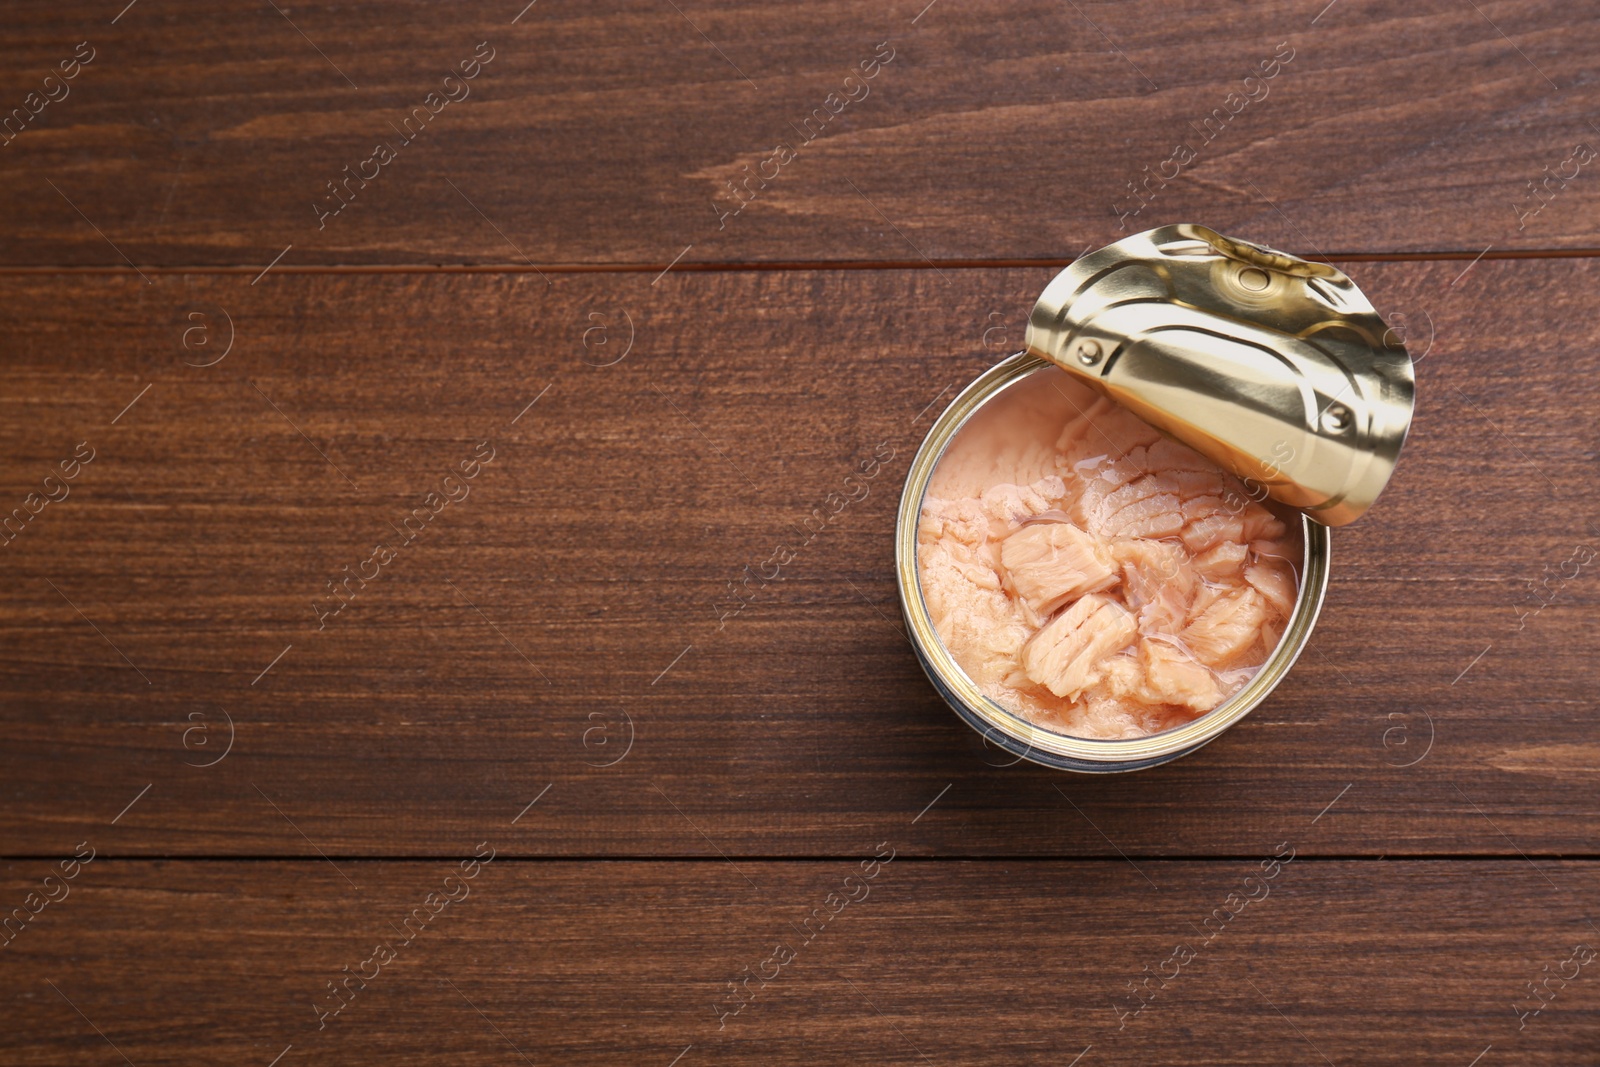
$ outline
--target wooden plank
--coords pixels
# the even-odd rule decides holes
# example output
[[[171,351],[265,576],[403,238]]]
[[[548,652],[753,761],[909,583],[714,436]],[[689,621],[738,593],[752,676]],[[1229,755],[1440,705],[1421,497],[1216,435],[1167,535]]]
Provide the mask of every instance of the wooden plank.
[[[951,391],[1018,344],[1019,319],[1050,273],[1038,269],[553,275],[270,273],[258,283],[219,274],[12,277],[0,315],[13,355],[0,369],[0,494],[9,512],[84,442],[95,458],[0,554],[0,712],[8,855],[48,853],[88,836],[114,854],[434,855],[538,798],[539,826],[501,845],[522,855],[825,855],[927,807],[903,849],[923,855],[1234,855],[1323,810],[1312,849],[1326,854],[1591,853],[1595,843],[1593,701],[1599,594],[1587,568],[1536,615],[1526,587],[1596,540],[1593,412],[1600,409],[1600,265],[1586,259],[1478,263],[1359,264],[1359,282],[1412,330],[1422,398],[1407,452],[1387,496],[1361,524],[1335,533],[1333,585],[1308,653],[1266,706],[1204,751],[1158,771],[1093,780],[1004,762],[937,701],[900,634],[892,576],[892,520],[908,458]],[[807,544],[795,525],[871,455],[888,456],[868,491]],[[724,624],[727,583],[782,545],[800,545],[794,564]],[[467,490],[406,545],[400,524],[449,486]],[[336,615],[328,583],[364,568],[376,576]],[[443,477],[486,448],[494,457],[473,479]]]
[[[1401,3],[1379,0],[1175,6],[1155,0],[1120,3],[832,3],[796,8],[746,2],[564,5],[473,0],[453,5],[447,21],[428,3],[258,5],[246,10],[188,0],[132,4],[117,17],[34,0],[10,6],[0,60],[0,117],[22,108],[0,152],[0,214],[13,221],[0,265],[265,265],[284,252],[288,263],[684,264],[1066,259],[1121,232],[1187,218],[1307,253],[1600,248],[1600,188],[1587,173],[1597,135],[1582,87],[1600,39],[1597,20],[1555,0]],[[69,83],[43,81],[83,43],[92,59]],[[444,81],[483,44],[490,59],[469,83]],[[874,77],[846,82],[866,62]]]
[[[865,1054],[884,1064],[1322,1063],[1571,1064],[1600,1042],[1600,989],[1591,959],[1597,937],[1583,917],[1600,883],[1594,863],[1454,862],[1319,862],[1302,857],[1262,870],[1262,860],[1293,849],[1304,826],[1238,860],[1199,863],[1095,861],[917,863],[900,856],[864,879],[857,858],[805,863],[492,862],[464,881],[454,860],[341,864],[349,883],[322,862],[93,862],[9,944],[0,977],[8,1063],[241,1063],[327,1063],[799,1064],[848,1062]],[[8,907],[38,889],[49,866],[10,864],[3,889]],[[871,858],[879,842],[858,834],[845,851]],[[1527,984],[1548,981],[1545,1007],[1535,1016]],[[1151,975],[1141,1011],[1127,985]],[[507,827],[499,820],[475,833],[498,842]]]

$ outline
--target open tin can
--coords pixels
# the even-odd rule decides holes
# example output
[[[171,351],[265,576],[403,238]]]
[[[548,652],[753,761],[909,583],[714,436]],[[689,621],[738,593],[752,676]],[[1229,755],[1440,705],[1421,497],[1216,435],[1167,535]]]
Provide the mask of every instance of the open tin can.
[[[1048,285],[1030,314],[1026,348],[972,381],[936,420],[911,464],[896,524],[896,570],[902,610],[918,660],[942,698],[991,744],[1040,764],[1082,772],[1130,771],[1155,766],[1196,750],[1246,716],[1272,692],[1301,653],[1318,618],[1330,572],[1330,530],[1362,515],[1388,481],[1409,427],[1415,390],[1411,362],[1399,341],[1352,282],[1337,269],[1229,238],[1197,225],[1174,225],[1135,235],[1075,261]],[[1109,739],[1078,737],[1044,728],[987,697],[944,645],[923,595],[917,555],[923,504],[938,465],[958,436],[982,410],[1039,375],[1065,376],[1112,400],[1240,480],[1248,494],[1298,533],[1297,591],[1277,644],[1251,678],[1217,706],[1180,726],[1144,736]]]

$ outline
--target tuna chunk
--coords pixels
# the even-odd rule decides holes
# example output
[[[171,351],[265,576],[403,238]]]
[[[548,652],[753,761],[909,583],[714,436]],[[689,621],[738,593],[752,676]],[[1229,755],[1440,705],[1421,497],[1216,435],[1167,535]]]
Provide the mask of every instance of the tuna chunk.
[[[1245,580],[1258,592],[1283,616],[1288,616],[1291,612],[1296,595],[1295,583],[1292,571],[1285,563],[1262,561],[1247,566],[1244,571]]]
[[[1171,639],[1158,638],[1140,638],[1134,651],[1112,656],[1103,661],[1100,672],[1100,681],[1111,697],[1133,707],[1154,708],[1165,707],[1182,708],[1186,713],[1183,720],[1210,710],[1223,701],[1224,690],[1215,674]]]
[[[1229,541],[1242,541],[1243,523],[1238,513],[1229,507],[1221,498],[1204,497],[1198,499],[1190,509],[1191,519],[1181,534],[1183,542],[1195,555],[1202,554],[1219,544]]]
[[[1130,450],[1127,456],[1145,472],[1170,476],[1177,473],[1190,473],[1204,475],[1208,481],[1219,482],[1226,477],[1214,464],[1187,446],[1168,438],[1163,437],[1150,445]]]
[[[1041,621],[1063,606],[1085,594],[1109,588],[1118,581],[1118,570],[1105,545],[1071,523],[1047,521],[1025,525],[1004,539],[1000,552],[1001,563],[1011,588]]]
[[[1149,703],[1182,705],[1198,712],[1206,712],[1216,707],[1223,699],[1222,689],[1214,673],[1176,645],[1160,640],[1143,640],[1140,645],[1140,658],[1145,680],[1145,698]]]
[[[1078,498],[1072,502],[1081,518],[1087,521],[1093,518],[1097,527],[1100,518],[1106,513],[1108,497],[1146,476],[1143,471],[1126,457],[1106,455],[1095,457],[1073,467],[1079,486]],[[1091,532],[1098,532],[1097,528],[1091,528]]]
[[[1160,541],[1136,539],[1114,543],[1111,550],[1113,557],[1121,564],[1123,597],[1130,609],[1137,613],[1142,632],[1176,634],[1186,625],[1198,582],[1197,573],[1182,546]]]
[[[980,497],[985,512],[990,516],[998,537],[1014,529],[1028,517],[1054,508],[1066,491],[1061,478],[1051,476],[1025,487],[1006,484],[991,487]]]
[[[1163,439],[1159,432],[1130,412],[1104,397],[1098,397],[1088,407],[1067,409],[1073,416],[1058,438],[1057,449],[1070,456],[1082,456],[1108,452],[1117,456],[1126,456],[1131,450],[1152,445]]]
[[[1161,472],[1159,476],[1177,492],[1181,500],[1187,502],[1206,497],[1214,498],[1220,501],[1227,499],[1230,489],[1226,476],[1214,469],[1208,472],[1180,470]]]
[[[1246,545],[1228,539],[1217,544],[1195,558],[1194,563],[1200,574],[1209,579],[1236,578],[1248,559],[1249,551]]]
[[[1095,593],[1081,598],[1037,633],[1022,649],[1022,664],[1027,677],[1059,697],[1076,699],[1097,679],[1097,667],[1104,658],[1127,647],[1138,633],[1133,615],[1116,603]]]
[[[1191,520],[1182,532],[1182,540],[1196,554],[1202,553],[1225,541],[1244,543],[1261,538],[1278,539],[1286,533],[1283,524],[1264,508],[1237,494],[1226,498],[1212,497],[1197,498],[1187,509]]]
[[[1096,532],[1105,537],[1126,538],[1159,538],[1177,535],[1184,527],[1184,516],[1178,495],[1159,477],[1145,476],[1107,495],[1093,516],[1092,522],[1097,526]]]
[[[1183,640],[1201,662],[1215,669],[1229,667],[1257,644],[1268,617],[1268,604],[1264,597],[1253,588],[1247,585],[1210,600],[1189,623],[1182,635]]]

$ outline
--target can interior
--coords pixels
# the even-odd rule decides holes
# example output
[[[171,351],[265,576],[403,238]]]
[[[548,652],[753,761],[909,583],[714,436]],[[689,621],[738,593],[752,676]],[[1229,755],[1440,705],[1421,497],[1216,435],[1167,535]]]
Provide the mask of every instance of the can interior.
[[[970,385],[936,421],[913,463],[902,500],[897,545],[902,602],[922,664],[945,701],[991,741],[1023,757],[1052,766],[1099,771],[1129,770],[1164,762],[1202,746],[1260,703],[1298,656],[1318,612],[1327,580],[1327,529],[1269,500],[1260,501],[1288,527],[1285,546],[1295,577],[1296,597],[1278,642],[1245,685],[1213,709],[1184,724],[1135,738],[1104,739],[1081,737],[1052,730],[992,700],[978,688],[939,637],[923,596],[917,533],[923,502],[930,493],[943,496],[953,479],[1030,484],[1039,475],[1027,476],[1056,446],[1032,433],[1036,418],[1085,412],[1097,394],[1058,368],[1022,353],[997,365]],[[974,437],[984,437],[985,449],[962,449],[960,444]]]

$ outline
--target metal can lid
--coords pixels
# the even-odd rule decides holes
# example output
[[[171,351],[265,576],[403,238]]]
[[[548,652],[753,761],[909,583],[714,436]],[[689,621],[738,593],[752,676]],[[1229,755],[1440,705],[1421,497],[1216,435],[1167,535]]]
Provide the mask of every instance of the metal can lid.
[[[1133,235],[1076,260],[1050,282],[1032,309],[1026,334],[1028,351],[1059,366],[1239,477],[1253,497],[1270,497],[1326,526],[1345,525],[1365,513],[1390,479],[1411,422],[1414,400],[1414,367],[1403,345],[1352,281],[1338,269],[1223,235],[1201,225],[1177,223]]]

